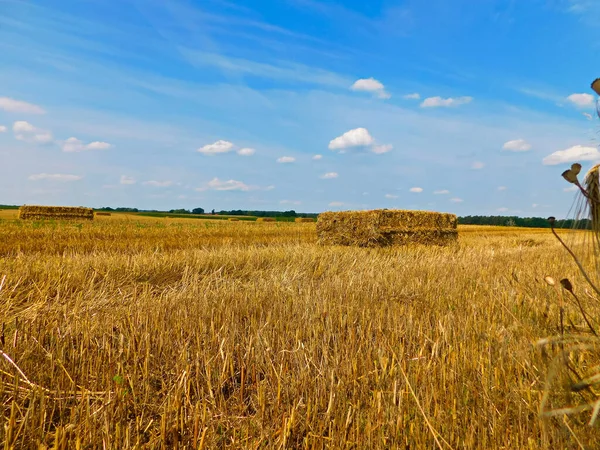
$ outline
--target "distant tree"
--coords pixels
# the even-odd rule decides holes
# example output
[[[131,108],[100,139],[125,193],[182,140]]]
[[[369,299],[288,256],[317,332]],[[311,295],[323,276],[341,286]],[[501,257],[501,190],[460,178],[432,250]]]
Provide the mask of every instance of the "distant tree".
[[[195,214],[204,214],[205,210],[202,208],[194,208],[193,210],[192,208],[192,213]]]
[[[179,214],[190,214],[190,211],[185,209],[173,209],[168,211],[170,212],[168,213]]]
[[[212,209],[211,214],[214,215],[216,214],[215,209]]]

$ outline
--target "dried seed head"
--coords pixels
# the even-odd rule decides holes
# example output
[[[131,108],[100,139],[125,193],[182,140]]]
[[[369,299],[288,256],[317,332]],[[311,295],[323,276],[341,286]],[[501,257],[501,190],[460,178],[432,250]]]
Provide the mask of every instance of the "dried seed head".
[[[562,175],[563,178],[570,183],[575,183],[579,180],[577,180],[577,175],[570,169],[563,172]]]
[[[591,87],[599,96],[600,94],[600,78],[598,78],[592,82]]]
[[[544,279],[545,282],[550,286],[555,286],[555,281],[552,277],[548,276],[547,275]]]
[[[582,167],[581,164],[577,163],[573,163],[571,167],[571,171],[574,175],[578,175],[581,171]]]
[[[572,292],[573,287],[572,286],[571,282],[566,278],[562,279],[560,281],[561,286],[566,290],[570,292]]]

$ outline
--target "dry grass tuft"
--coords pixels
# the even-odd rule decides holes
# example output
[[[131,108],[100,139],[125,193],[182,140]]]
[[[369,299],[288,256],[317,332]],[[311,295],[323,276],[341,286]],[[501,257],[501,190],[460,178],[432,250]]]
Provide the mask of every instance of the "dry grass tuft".
[[[267,217],[260,217],[258,218],[257,218],[256,222],[276,222],[276,220],[275,218]]]
[[[456,241],[458,235],[457,228],[457,217],[452,214],[418,211],[390,210],[373,210],[367,211],[327,212],[319,215],[317,225],[317,231],[320,244],[351,245],[362,247],[373,247],[409,244],[413,243],[435,245],[444,245]]]
[[[38,206],[30,205],[24,205],[19,208],[19,218],[25,220],[93,220],[94,216],[93,208],[77,207]]]

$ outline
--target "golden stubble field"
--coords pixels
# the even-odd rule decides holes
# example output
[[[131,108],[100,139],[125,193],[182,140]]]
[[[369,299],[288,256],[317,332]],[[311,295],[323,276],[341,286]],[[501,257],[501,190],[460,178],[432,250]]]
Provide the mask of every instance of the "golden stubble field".
[[[555,292],[543,282],[544,276],[569,277],[581,292],[585,289],[574,265],[547,230],[460,226],[459,244],[443,248],[420,247],[373,249],[316,246],[315,224],[230,222],[199,220],[153,219],[116,215],[87,223],[23,223],[2,210],[0,220],[0,321],[3,325],[0,361],[1,440],[5,448],[110,449],[157,448],[196,448],[511,449],[599,448],[599,429],[586,426],[589,416],[540,420],[538,412],[552,355],[535,346],[538,339],[558,333],[558,302]],[[564,322],[576,332],[582,321],[574,306],[568,304]],[[583,297],[587,310],[598,318],[598,305]]]

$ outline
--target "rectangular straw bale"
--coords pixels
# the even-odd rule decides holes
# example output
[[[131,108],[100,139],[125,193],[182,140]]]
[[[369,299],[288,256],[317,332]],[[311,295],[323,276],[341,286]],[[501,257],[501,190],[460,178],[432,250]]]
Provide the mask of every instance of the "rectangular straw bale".
[[[239,219],[237,218],[228,218],[228,221],[239,221]]]
[[[111,216],[111,213],[109,212],[96,212],[95,215],[98,216]]]
[[[257,222],[276,222],[276,219],[271,217],[261,217],[256,219]]]
[[[451,214],[423,211],[385,210],[326,212],[319,215],[317,223],[317,236],[320,244],[341,245],[351,245],[363,247],[373,247],[393,245],[419,244],[444,245],[456,240],[458,236],[457,227],[457,217]]]
[[[297,218],[296,217],[295,222],[300,223],[310,223],[314,222],[314,218],[304,217],[302,218]]]
[[[25,220],[93,220],[94,216],[93,208],[77,207],[38,206],[36,205],[24,205],[19,208],[19,218]]]

